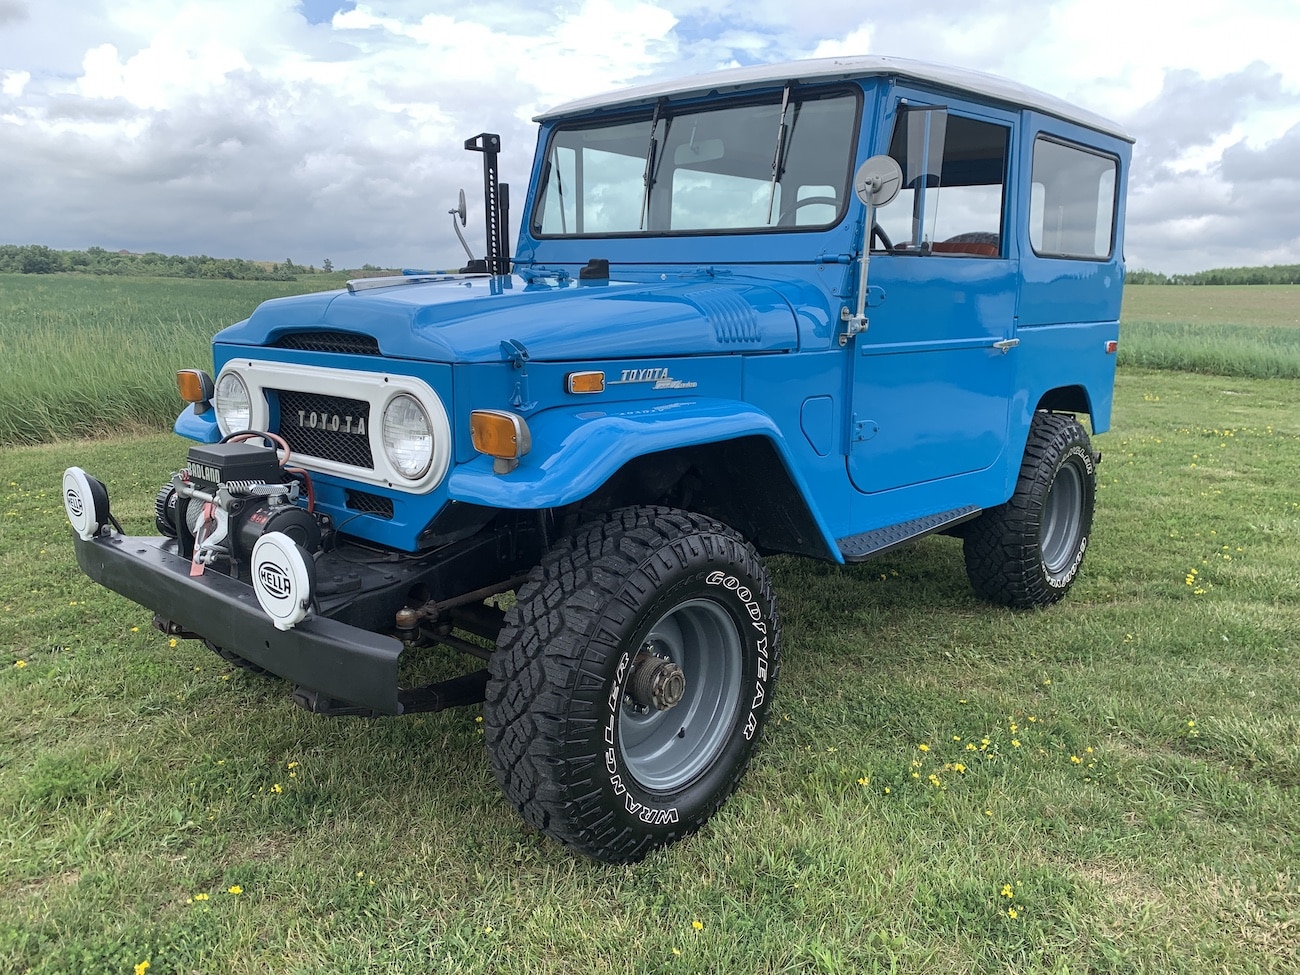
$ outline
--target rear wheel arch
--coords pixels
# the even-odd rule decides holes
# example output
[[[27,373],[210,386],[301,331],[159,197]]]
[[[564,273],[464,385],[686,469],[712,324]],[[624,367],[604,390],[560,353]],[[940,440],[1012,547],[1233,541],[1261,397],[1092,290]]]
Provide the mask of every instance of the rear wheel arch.
[[[1043,412],[1086,414],[1092,424],[1093,410],[1092,401],[1087,389],[1081,384],[1054,388],[1043,393],[1034,409],[1034,413]]]

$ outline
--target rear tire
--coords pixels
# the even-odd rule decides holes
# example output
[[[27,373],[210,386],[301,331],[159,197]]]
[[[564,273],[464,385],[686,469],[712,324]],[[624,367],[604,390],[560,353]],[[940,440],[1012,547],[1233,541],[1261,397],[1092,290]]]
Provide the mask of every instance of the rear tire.
[[[1019,608],[1051,605],[1063,598],[1077,577],[1090,537],[1095,502],[1096,460],[1086,432],[1073,416],[1040,412],[1033,419],[1015,492],[1008,502],[988,510],[968,525],[964,534],[964,553],[968,577],[976,593],[996,603]]]
[[[610,512],[555,547],[532,572],[506,619],[492,658],[484,712],[486,737],[492,764],[506,797],[529,823],[566,845],[604,862],[634,862],[650,851],[698,830],[736,789],[751,756],[768,711],[778,668],[778,621],[769,577],[755,550],[733,530],[700,515],[667,508],[637,507]]]

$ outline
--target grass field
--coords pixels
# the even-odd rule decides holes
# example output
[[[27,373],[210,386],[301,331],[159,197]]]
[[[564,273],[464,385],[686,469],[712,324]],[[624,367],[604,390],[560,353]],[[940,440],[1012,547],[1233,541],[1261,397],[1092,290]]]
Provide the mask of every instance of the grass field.
[[[196,643],[169,644],[148,628],[148,613],[84,579],[75,566],[56,487],[61,469],[75,461],[107,479],[127,531],[149,531],[151,497],[185,447],[171,434],[3,450],[0,462],[0,932],[0,972],[125,974],[147,959],[150,973],[273,972],[1293,972],[1300,968],[1300,692],[1294,663],[1300,646],[1300,406],[1291,383],[1124,370],[1117,389],[1116,432],[1097,439],[1104,454],[1095,535],[1081,579],[1065,602],[1045,612],[1013,613],[978,603],[965,585],[958,542],[940,537],[858,568],[773,560],[785,625],[785,662],[774,720],[740,792],[701,834],[628,869],[581,861],[524,828],[495,788],[473,709],[399,720],[323,719],[294,709],[281,682],[234,671]]]
[[[169,429],[181,405],[174,384],[178,368],[211,368],[211,337],[220,328],[247,317],[257,304],[269,298],[342,286],[342,274],[305,276],[300,282],[272,282],[152,278],[0,274],[0,419],[0,445]]]
[[[211,368],[211,337],[219,328],[244,318],[265,298],[341,286],[345,274],[313,275],[294,283],[0,274],[0,411],[0,446],[169,429],[180,407],[173,376],[179,368]],[[1300,379],[1300,286],[1141,286],[1126,289],[1119,365],[1247,377]]]
[[[1158,369],[1169,369],[1228,376],[1300,379],[1300,287],[1292,286],[1143,286],[1126,288],[1124,299],[1119,365]]]

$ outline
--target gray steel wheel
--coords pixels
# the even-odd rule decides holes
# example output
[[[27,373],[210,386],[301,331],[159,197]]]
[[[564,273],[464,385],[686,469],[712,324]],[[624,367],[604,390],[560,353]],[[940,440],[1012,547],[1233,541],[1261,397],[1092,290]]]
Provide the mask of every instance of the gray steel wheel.
[[[1083,504],[1084,490],[1082,474],[1076,464],[1065,464],[1058,470],[1047,495],[1042,518],[1041,536],[1042,564],[1050,575],[1059,576],[1069,568],[1078,551],[1083,525]]]
[[[653,659],[672,661],[684,674],[684,695],[670,707],[662,710],[649,701],[641,703],[632,695],[632,706],[622,708],[619,722],[620,749],[626,768],[644,788],[668,793],[689,782],[710,763],[725,743],[739,706],[743,667],[741,637],[736,623],[722,605],[704,597],[680,603],[652,626],[642,650]]]

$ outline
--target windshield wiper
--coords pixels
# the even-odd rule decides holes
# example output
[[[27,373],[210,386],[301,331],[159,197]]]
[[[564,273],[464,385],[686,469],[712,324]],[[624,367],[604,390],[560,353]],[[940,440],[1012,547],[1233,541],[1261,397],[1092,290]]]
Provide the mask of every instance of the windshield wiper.
[[[795,82],[789,81],[783,90],[781,112],[778,128],[777,140],[772,167],[772,176],[767,217],[766,223],[771,224],[777,185],[782,173],[784,161],[783,156],[786,143],[787,133],[786,119],[792,92]]]
[[[661,113],[666,104],[666,98],[661,98],[655,104],[651,124],[650,138],[646,156],[645,172],[643,177],[644,185],[644,190],[639,229],[645,231],[648,215],[651,192],[655,179],[657,152],[657,142],[656,135]]]

